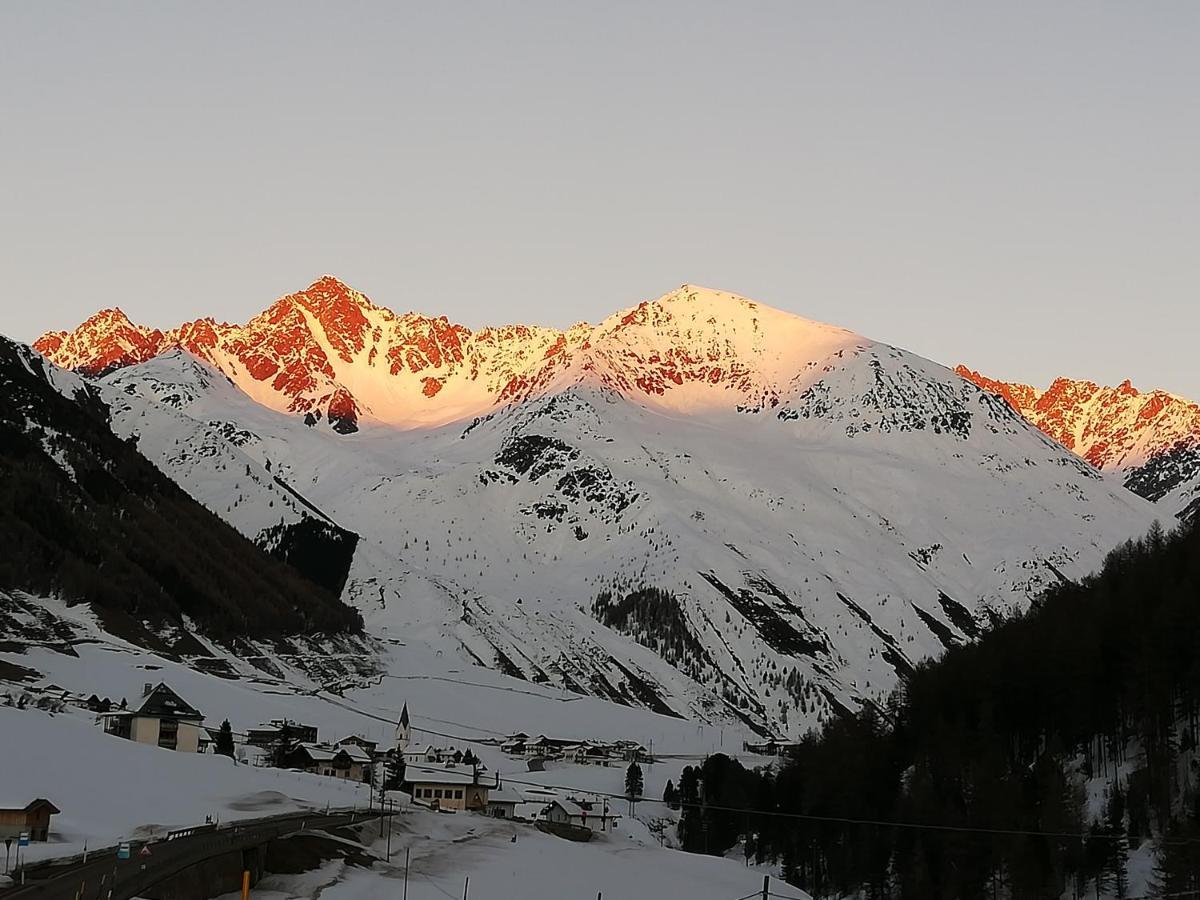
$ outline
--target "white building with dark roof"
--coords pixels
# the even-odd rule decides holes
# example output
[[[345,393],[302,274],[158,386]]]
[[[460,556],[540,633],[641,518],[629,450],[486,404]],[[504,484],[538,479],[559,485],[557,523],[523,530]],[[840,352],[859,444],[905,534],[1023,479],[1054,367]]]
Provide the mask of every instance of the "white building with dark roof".
[[[145,684],[142,704],[135,710],[124,710],[102,714],[106,733],[136,742],[184,752],[198,752],[200,748],[203,715],[162,682],[155,686]]]
[[[595,831],[610,831],[615,825],[618,817],[610,812],[606,803],[602,801],[593,801],[571,797],[566,799],[560,798],[551,801],[542,812],[542,819],[548,822],[585,828]]]

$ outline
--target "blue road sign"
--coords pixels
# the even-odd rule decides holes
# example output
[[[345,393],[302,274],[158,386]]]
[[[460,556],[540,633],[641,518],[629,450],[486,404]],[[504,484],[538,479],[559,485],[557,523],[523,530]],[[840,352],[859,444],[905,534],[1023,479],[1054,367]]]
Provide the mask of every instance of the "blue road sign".
[[[26,831],[22,831],[19,835],[18,842],[18,847],[27,847],[30,843],[30,832]]]
[[[129,859],[131,855],[129,842],[121,842],[118,846],[118,851],[117,855],[118,859]]]

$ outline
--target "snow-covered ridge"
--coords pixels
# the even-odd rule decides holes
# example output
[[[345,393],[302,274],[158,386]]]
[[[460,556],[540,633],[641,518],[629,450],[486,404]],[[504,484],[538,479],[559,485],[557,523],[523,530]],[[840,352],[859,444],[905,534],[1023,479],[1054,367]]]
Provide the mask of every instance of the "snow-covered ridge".
[[[472,330],[442,318],[412,313],[396,314],[328,275],[300,292],[283,297],[242,326],[199,319],[164,332],[133,323],[119,310],[102,310],[71,332],[47,332],[34,347],[59,366],[98,376],[180,347],[221,370],[252,398],[271,408],[329,421],[339,432],[355,431],[360,418],[403,427],[435,426],[484,414],[501,405],[530,398],[571,384],[606,387],[654,406],[686,412],[697,409],[776,406],[784,395],[803,387],[833,354],[870,343],[851,332],[802,319],[730,294],[686,285],[657,299],[617,313],[595,326],[580,323],[566,331],[523,324]]]

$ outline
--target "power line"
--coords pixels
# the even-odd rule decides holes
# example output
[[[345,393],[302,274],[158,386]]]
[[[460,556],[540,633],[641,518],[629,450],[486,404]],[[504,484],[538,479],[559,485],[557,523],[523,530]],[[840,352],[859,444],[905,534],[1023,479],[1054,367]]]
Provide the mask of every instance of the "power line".
[[[561,696],[556,696],[546,691],[537,691],[507,686],[469,681],[434,675],[405,675],[383,674],[380,679],[389,678],[399,680],[428,680],[441,681],[453,684],[532,696],[540,699],[561,702],[573,702],[577,700],[584,699],[584,695],[577,695],[569,697]]]
[[[775,810],[762,810],[745,807],[722,806],[710,803],[692,803],[680,801],[681,807],[810,821],[831,824],[840,824],[948,832],[967,833],[1002,836],[1048,837],[1066,839],[1094,839],[1118,841],[1127,840],[1127,835],[1112,835],[1101,833],[1071,832],[1025,829],[1010,829],[914,822],[865,819],[834,816],[823,816]],[[521,780],[501,774],[502,780],[515,784],[561,791],[576,791],[613,799],[628,800],[627,794],[602,791],[584,787],[550,784]],[[1200,839],[1160,840],[1160,843],[1183,845],[1200,843]],[[663,805],[663,801],[651,798],[639,798],[638,801]]]
[[[370,712],[350,705],[344,701],[330,696],[324,698],[326,702],[367,718],[396,726],[399,714],[389,717]],[[472,742],[483,743],[487,741],[487,737],[468,737],[450,734],[434,730],[411,726],[411,730],[425,734],[431,734],[436,736],[468,743]],[[462,723],[445,721],[444,723],[485,732],[490,730]],[[413,718],[428,719],[432,721],[444,721],[414,714]],[[497,736],[505,736],[498,732],[488,732]]]

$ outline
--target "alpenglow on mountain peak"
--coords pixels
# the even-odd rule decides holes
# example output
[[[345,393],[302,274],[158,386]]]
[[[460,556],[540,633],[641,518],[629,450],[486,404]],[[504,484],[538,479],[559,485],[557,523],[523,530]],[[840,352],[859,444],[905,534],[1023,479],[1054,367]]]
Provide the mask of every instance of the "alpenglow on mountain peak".
[[[534,325],[505,325],[472,330],[449,320],[413,312],[398,314],[327,274],[303,290],[283,296],[242,326],[201,318],[164,331],[133,323],[118,310],[95,315],[72,332],[47,332],[33,346],[55,364],[95,376],[142,362],[178,346],[222,371],[255,400],[277,410],[326,420],[338,431],[355,431],[361,419],[408,427],[438,425],[483,414],[498,406],[576,384],[612,390],[675,410],[774,405],[833,353],[868,342],[847,330],[809,321],[730,293],[689,285],[613,314],[596,325],[581,323],[564,330]]]

